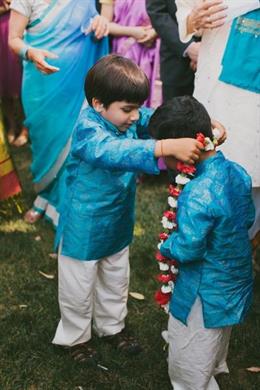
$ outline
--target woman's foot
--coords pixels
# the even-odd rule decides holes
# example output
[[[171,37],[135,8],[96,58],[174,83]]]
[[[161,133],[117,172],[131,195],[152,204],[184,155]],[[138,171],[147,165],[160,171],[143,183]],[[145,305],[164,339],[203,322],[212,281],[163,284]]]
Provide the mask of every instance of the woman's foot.
[[[7,138],[8,142],[10,145],[14,143],[16,136],[15,137],[15,132],[12,130],[8,130],[7,134]]]
[[[28,223],[33,224],[37,222],[37,221],[43,217],[43,213],[39,212],[40,211],[35,210],[32,208],[25,213],[24,217],[24,221]]]
[[[13,142],[13,145],[17,147],[20,147],[24,145],[28,142],[28,132],[27,128],[23,127],[20,134],[19,135]]]

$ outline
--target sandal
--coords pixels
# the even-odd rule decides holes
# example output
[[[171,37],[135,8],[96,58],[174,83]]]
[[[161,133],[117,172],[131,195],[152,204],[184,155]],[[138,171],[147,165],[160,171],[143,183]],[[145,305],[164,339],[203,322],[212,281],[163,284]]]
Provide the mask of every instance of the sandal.
[[[33,224],[43,217],[43,213],[40,212],[32,208],[25,213],[24,217],[24,221],[30,224]]]
[[[97,351],[90,347],[89,347],[88,343],[81,343],[83,344],[78,344],[74,346],[70,347],[65,347],[65,349],[69,351],[71,356],[75,362],[77,362],[87,364],[92,364],[96,365],[97,363]]]
[[[114,346],[118,351],[123,352],[129,355],[136,355],[142,352],[142,348],[138,341],[133,337],[126,334],[125,330],[121,331],[121,332],[111,336],[106,336],[105,335],[104,340]]]

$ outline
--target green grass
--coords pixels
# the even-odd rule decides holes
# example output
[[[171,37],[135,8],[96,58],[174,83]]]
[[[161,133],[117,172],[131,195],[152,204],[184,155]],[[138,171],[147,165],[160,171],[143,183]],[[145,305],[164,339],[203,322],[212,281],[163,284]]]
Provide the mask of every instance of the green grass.
[[[142,343],[144,350],[138,357],[128,358],[114,350],[100,339],[94,338],[94,343],[100,354],[100,364],[108,368],[108,372],[97,367],[86,367],[72,361],[69,355],[60,348],[54,347],[51,343],[59,318],[59,312],[57,300],[57,261],[48,255],[53,252],[53,239],[54,235],[51,225],[43,220],[34,226],[26,225],[15,212],[7,218],[0,217],[0,376],[0,390],[74,390],[78,389],[89,390],[171,390],[167,372],[166,354],[160,334],[167,324],[167,316],[154,305],[153,294],[157,287],[154,277],[157,272],[157,267],[153,259],[158,233],[160,229],[160,217],[165,207],[167,179],[165,175],[158,178],[148,178],[138,187],[136,235],[131,250],[131,284],[130,291],[136,291],[145,295],[145,301],[139,301],[129,298],[129,311],[127,325]],[[260,317],[260,300],[259,275],[257,275],[258,285],[255,292],[255,304],[245,324],[234,328],[232,336],[228,361],[231,374],[219,376],[220,389],[231,390],[249,390],[260,389],[260,375],[247,372],[244,368],[252,366],[260,366],[259,341]],[[13,150],[15,159],[23,185],[25,204],[28,208],[34,198],[29,170],[30,151],[28,147],[18,150]],[[54,280],[49,280],[40,275],[39,271],[55,275]],[[38,235],[42,239],[34,240]]]

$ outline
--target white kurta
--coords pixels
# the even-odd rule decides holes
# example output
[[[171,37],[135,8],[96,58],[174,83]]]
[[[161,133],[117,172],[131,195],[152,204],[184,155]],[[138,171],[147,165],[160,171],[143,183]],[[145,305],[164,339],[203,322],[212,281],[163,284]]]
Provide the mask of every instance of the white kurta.
[[[227,158],[236,162],[243,166],[251,176],[254,189],[254,198],[256,206],[260,204],[260,94],[248,91],[225,83],[218,80],[221,70],[221,63],[231,27],[232,19],[239,15],[260,7],[258,0],[226,0],[228,7],[228,18],[230,21],[223,26],[216,29],[203,31],[196,75],[194,96],[205,106],[211,117],[221,122],[227,129],[227,140],[221,147]],[[200,0],[175,0],[178,8],[177,15],[181,40],[187,41],[192,37],[186,33],[186,20],[195,4],[198,4]],[[258,231],[260,227],[260,210],[257,210],[257,220],[254,229],[254,233]],[[256,39],[256,45],[260,38]]]
[[[211,117],[221,122],[227,128],[228,139],[221,148],[228,158],[241,164],[248,172],[252,178],[254,187],[260,187],[260,95],[225,83],[218,80],[221,69],[221,62],[225,49],[231,26],[231,21],[220,28],[212,30],[205,30],[202,36],[201,46],[195,80],[195,88],[194,95],[198,100],[204,104]],[[191,37],[186,34],[186,18],[198,0],[177,0],[178,11],[177,14],[180,30],[181,39],[186,41]],[[259,1],[252,0],[247,0],[247,7],[238,8],[230,17],[235,16],[240,12],[246,12],[256,7],[255,2],[259,7]],[[239,4],[239,0],[235,1]]]

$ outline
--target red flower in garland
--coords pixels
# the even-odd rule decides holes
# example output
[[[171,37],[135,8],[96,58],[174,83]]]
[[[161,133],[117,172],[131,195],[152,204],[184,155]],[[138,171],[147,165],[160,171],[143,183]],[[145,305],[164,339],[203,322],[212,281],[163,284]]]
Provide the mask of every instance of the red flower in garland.
[[[176,220],[176,213],[170,210],[168,210],[163,213],[164,217],[165,217],[170,221],[172,222]]]
[[[177,162],[177,164],[176,169],[180,172],[182,173],[191,175],[195,173],[196,172],[196,168],[192,165],[189,165],[181,162]]]
[[[169,260],[161,254],[160,251],[157,251],[156,256],[155,257],[158,262],[166,262],[164,261]]]
[[[179,196],[181,191],[177,187],[172,185],[171,183],[169,186],[169,194],[172,196],[177,197]]]
[[[159,274],[159,276],[158,274],[156,278],[159,282],[164,283],[168,283],[168,282],[173,280],[174,275],[172,274]]]
[[[159,290],[155,293],[155,300],[158,304],[162,306],[162,305],[166,305],[169,301],[171,296],[171,293],[167,293],[165,294],[161,292],[163,291]]]
[[[167,233],[163,232],[159,234],[159,239],[165,241],[169,236]]]
[[[204,147],[205,145],[205,138],[204,134],[200,133],[197,133],[196,136],[196,140],[202,144]]]

